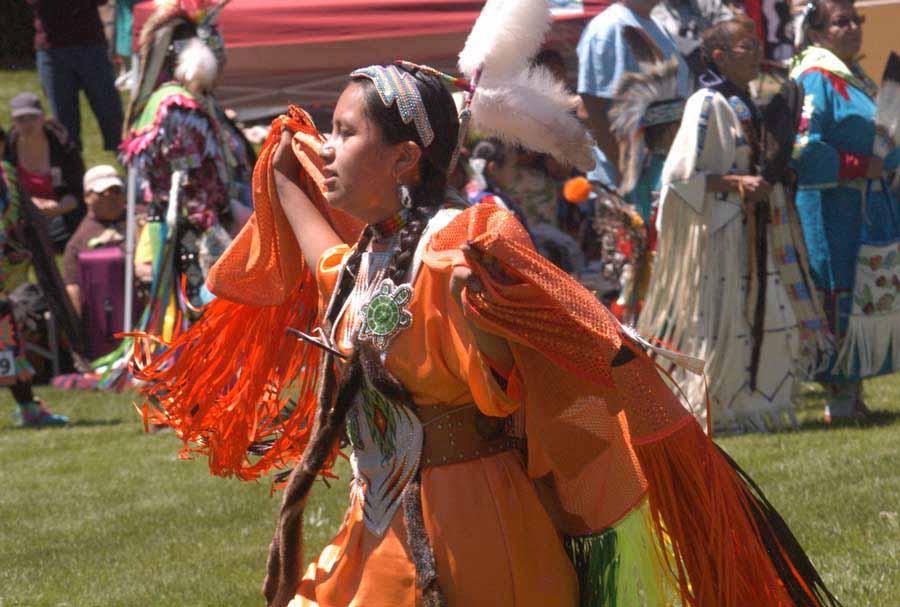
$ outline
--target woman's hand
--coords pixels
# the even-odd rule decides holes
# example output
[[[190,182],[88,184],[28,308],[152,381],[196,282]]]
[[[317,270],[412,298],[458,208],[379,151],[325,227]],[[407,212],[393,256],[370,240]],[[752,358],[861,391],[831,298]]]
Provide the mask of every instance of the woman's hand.
[[[870,158],[867,169],[866,178],[872,180],[882,178],[884,173],[884,159],[876,156]]]
[[[134,270],[135,277],[142,282],[148,283],[152,282],[153,274],[153,262],[146,262],[144,263],[135,263]]]
[[[482,293],[484,288],[480,281],[471,269],[466,266],[455,266],[450,276],[450,294],[463,311],[463,315],[474,337],[478,348],[492,363],[498,367],[497,371],[506,372],[510,371],[514,365],[514,357],[507,341],[501,337],[482,330],[465,315],[465,308],[462,295],[464,288],[471,293]],[[463,247],[464,252],[468,247]]]
[[[31,200],[46,218],[51,218],[69,213],[77,207],[77,200],[72,194],[66,194],[60,201],[45,198],[35,197]]]
[[[45,217],[50,218],[54,217],[60,214],[60,206],[57,201],[50,199],[37,197],[33,197],[32,200],[33,204],[38,208]]]
[[[755,203],[765,199],[772,193],[772,185],[760,176],[748,175],[710,175],[707,179],[707,189],[712,192],[741,193],[746,203]]]
[[[450,293],[453,298],[461,308],[465,308],[461,297],[463,289],[468,288],[475,293],[479,293],[484,289],[480,282],[469,267],[460,265],[453,268],[450,279]]]
[[[300,164],[293,150],[292,144],[293,134],[289,129],[284,128],[282,132],[279,144],[274,153],[272,165],[275,173],[286,178],[298,187],[300,187],[299,172],[300,168]]]
[[[742,188],[745,202],[754,203],[762,201],[766,199],[771,195],[772,189],[772,185],[768,183],[765,179],[760,176],[745,175],[739,177],[740,181],[739,189]]]
[[[285,215],[309,267],[316,269],[321,256],[326,250],[343,242],[322,214],[304,191],[300,177],[301,167],[292,145],[293,133],[284,127],[279,143],[272,156],[272,170],[278,201]]]

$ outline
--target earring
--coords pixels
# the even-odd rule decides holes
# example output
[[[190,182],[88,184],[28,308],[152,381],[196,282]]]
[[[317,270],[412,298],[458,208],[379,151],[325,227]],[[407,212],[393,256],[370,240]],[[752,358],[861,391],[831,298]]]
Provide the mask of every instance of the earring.
[[[400,201],[402,207],[406,209],[411,209],[413,206],[413,202],[409,187],[403,184],[398,184],[398,194]]]

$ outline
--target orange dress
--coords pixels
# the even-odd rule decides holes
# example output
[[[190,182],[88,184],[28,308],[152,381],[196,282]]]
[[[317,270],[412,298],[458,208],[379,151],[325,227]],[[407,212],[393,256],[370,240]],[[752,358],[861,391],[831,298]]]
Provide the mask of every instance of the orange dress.
[[[578,603],[577,579],[560,537],[539,498],[518,451],[508,451],[490,457],[423,469],[421,481],[422,504],[426,529],[433,548],[440,583],[450,606],[484,607],[500,605],[570,607]],[[386,367],[402,382],[418,406],[455,406],[474,402],[484,415],[507,416],[520,406],[499,386],[477,348],[461,309],[449,293],[449,272],[439,272],[423,264],[414,283],[414,294],[408,308],[415,320],[395,337],[387,353]],[[396,511],[383,538],[372,533],[363,522],[362,499],[357,491],[351,490],[350,506],[341,529],[316,560],[309,565],[292,607],[405,607],[416,605],[415,570],[407,543],[402,509]],[[317,271],[321,311],[333,291],[342,263],[351,249],[341,244],[323,255]],[[509,386],[520,382],[513,371]]]
[[[473,461],[424,469],[420,483],[424,522],[434,552],[438,578],[450,605],[575,605],[578,599],[594,604],[797,607],[836,605],[809,559],[760,490],[711,441],[660,376],[652,360],[589,291],[536,253],[519,222],[495,205],[476,204],[427,239],[411,305],[413,323],[396,337],[385,360],[422,408],[473,403],[486,414],[505,415],[520,408],[527,444],[527,469],[517,454],[509,452]],[[309,443],[316,408],[315,381],[321,350],[293,337],[284,327],[313,328],[319,295],[331,292],[348,249],[340,246],[324,258],[315,278],[305,264],[279,203],[271,165],[284,128],[296,129],[293,148],[303,167],[300,175],[304,190],[347,243],[356,240],[361,225],[329,208],[322,195],[320,137],[306,114],[293,108],[275,121],[254,172],[254,216],[210,274],[210,289],[218,295],[194,326],[143,368],[146,422],[170,424],[184,441],[183,455],[206,454],[212,473],[251,480],[299,459]],[[402,516],[384,508],[372,534],[373,491],[361,496],[356,488],[342,529],[299,582],[293,606],[414,606],[414,574]],[[495,382],[449,292],[449,271],[460,262],[469,265],[485,289],[464,294],[466,317],[509,342],[516,363],[505,394]],[[556,530],[564,535],[576,566],[570,565]],[[347,415],[357,418],[370,410],[354,406]],[[279,397],[297,381],[294,399]],[[367,439],[353,456],[366,455]]]

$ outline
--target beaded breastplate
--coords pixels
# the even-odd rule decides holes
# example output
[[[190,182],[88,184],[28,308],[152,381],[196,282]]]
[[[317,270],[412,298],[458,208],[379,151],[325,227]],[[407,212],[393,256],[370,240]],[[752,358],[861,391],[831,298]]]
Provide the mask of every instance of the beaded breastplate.
[[[424,435],[423,426],[415,412],[405,405],[391,401],[366,382],[347,415],[346,428],[352,451],[350,459],[353,473],[353,499],[361,499],[364,523],[373,534],[380,536],[385,533],[401,503],[402,494],[419,469]],[[423,247],[432,233],[443,227],[456,215],[457,211],[442,211],[433,218],[423,234],[405,283],[396,285],[384,275],[392,257],[390,253],[366,252],[362,257],[354,288],[333,326],[340,327],[338,334],[332,335],[332,342],[345,351],[352,347],[352,337],[358,330],[362,339],[370,340],[385,360],[391,337],[414,322],[406,307],[413,298],[413,286],[420,266]]]

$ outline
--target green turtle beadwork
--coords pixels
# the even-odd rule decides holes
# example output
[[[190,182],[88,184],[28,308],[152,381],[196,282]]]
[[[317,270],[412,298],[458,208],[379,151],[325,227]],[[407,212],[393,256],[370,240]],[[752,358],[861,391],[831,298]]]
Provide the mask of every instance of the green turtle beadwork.
[[[371,341],[376,349],[382,352],[386,350],[390,342],[398,332],[412,325],[412,313],[405,308],[411,302],[413,290],[410,284],[395,285],[391,278],[385,278],[380,283],[367,303],[361,307],[362,324],[359,335],[359,339]]]

